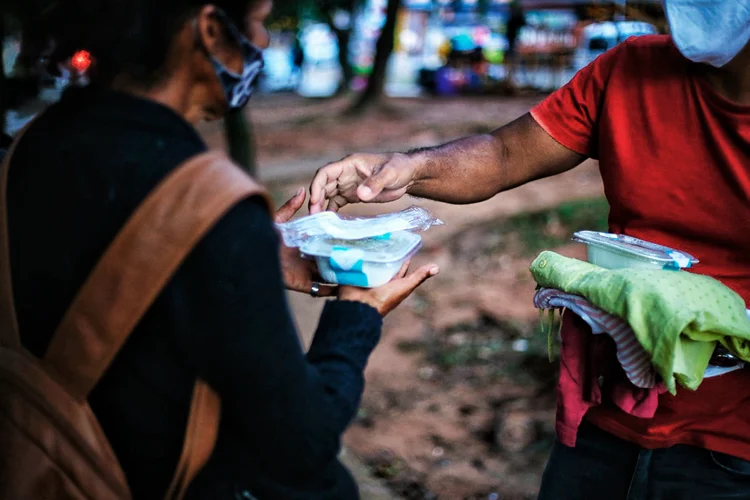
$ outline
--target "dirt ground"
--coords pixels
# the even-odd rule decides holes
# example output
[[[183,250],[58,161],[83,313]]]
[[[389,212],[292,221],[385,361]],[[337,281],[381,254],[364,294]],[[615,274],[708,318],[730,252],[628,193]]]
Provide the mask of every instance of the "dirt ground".
[[[258,144],[259,177],[267,182],[283,178],[287,180],[308,177],[311,164],[321,165],[329,161],[337,160],[352,152],[398,150],[427,146],[469,134],[487,132],[519,116],[540,100],[540,96],[513,99],[479,97],[436,100],[432,99],[410,99],[388,100],[383,106],[364,117],[348,117],[343,114],[349,102],[346,98],[322,101],[302,99],[287,95],[260,96],[250,109]],[[218,124],[210,124],[203,127],[204,135],[212,145],[220,146],[223,142]]]
[[[597,165],[590,161],[569,173],[523,187],[472,207],[459,207],[418,200],[403,200],[389,206],[350,206],[349,213],[364,214],[396,210],[412,204],[424,205],[447,224],[425,234],[425,246],[413,264],[436,262],[442,271],[387,319],[382,341],[367,368],[367,386],[359,415],[344,438],[347,449],[361,459],[375,476],[382,478],[399,499],[535,499],[545,459],[553,438],[555,365],[548,362],[546,339],[539,329],[538,313],[531,304],[535,286],[527,268],[540,249],[555,248],[566,255],[583,257],[581,248],[567,243],[572,231],[605,225],[606,209]],[[262,101],[252,111],[259,141],[260,177],[268,181],[278,202],[291,195],[299,185],[305,185],[321,163],[357,150],[408,149],[494,128],[526,112],[539,98],[511,99],[487,98],[389,101],[386,109],[356,120],[340,118],[345,102],[308,102],[281,96]],[[315,327],[321,302],[294,294],[290,299],[300,330],[308,341]],[[297,165],[285,175],[274,175],[274,169],[289,163]],[[205,129],[210,141],[220,142],[215,129]]]

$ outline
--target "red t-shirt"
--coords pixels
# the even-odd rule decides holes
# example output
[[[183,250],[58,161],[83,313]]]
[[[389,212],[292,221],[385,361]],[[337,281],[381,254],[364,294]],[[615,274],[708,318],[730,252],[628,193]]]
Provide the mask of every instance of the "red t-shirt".
[[[599,160],[607,198],[610,204],[609,229],[686,251],[702,261],[692,271],[714,277],[750,302],[750,106],[737,105],[719,96],[697,72],[698,67],[682,57],[668,36],[644,36],[628,40],[596,59],[570,82],[532,110],[532,117],[558,142],[574,151]],[[660,397],[658,411],[653,419],[634,418],[608,404],[590,410],[587,418],[602,429],[647,448],[668,447],[677,444],[690,444],[750,460],[750,370],[742,370],[704,381],[696,392],[679,388],[676,396],[666,394]]]

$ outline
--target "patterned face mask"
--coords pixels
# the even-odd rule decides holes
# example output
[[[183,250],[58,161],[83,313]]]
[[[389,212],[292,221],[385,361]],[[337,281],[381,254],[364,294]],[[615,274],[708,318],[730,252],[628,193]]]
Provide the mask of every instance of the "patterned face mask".
[[[243,53],[243,69],[241,74],[233,72],[207,51],[208,56],[221,83],[228,103],[231,109],[243,108],[247,103],[254,92],[257,80],[264,66],[264,62],[261,49],[252,44],[236,27],[226,14],[217,10],[216,15],[225,26],[230,36],[240,47]]]

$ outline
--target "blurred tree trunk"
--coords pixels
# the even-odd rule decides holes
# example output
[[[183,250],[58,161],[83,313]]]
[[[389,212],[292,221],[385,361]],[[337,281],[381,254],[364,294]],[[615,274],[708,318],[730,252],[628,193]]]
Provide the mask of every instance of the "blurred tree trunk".
[[[224,120],[224,126],[225,136],[230,155],[235,162],[248,172],[251,176],[256,177],[257,173],[256,154],[256,142],[253,125],[249,115],[249,110],[245,109],[229,110]]]
[[[339,61],[342,71],[342,80],[336,94],[339,95],[347,91],[354,75],[352,66],[349,60],[349,52],[348,50],[351,37],[351,29],[343,30],[339,29],[332,25],[331,28],[336,35],[339,47]]]
[[[649,23],[653,25],[658,29],[660,33],[668,33],[668,24],[666,20],[666,16],[663,11],[663,8],[659,9],[660,5],[643,5],[639,6],[633,5],[625,5],[615,4],[614,8],[616,12],[621,14],[632,20]]]
[[[39,31],[40,20],[31,15],[26,14],[21,20],[21,36],[20,49],[15,62],[13,70],[15,75],[26,80],[31,80],[38,77],[39,68],[38,63],[40,57],[44,50],[44,45],[45,39],[44,34]]]
[[[395,46],[395,32],[401,0],[389,0],[387,8],[386,21],[377,43],[376,48],[376,53],[372,72],[368,80],[367,88],[360,94],[350,110],[350,113],[362,113],[374,105],[379,101],[383,94],[385,83],[388,62]]]
[[[329,2],[325,2],[321,3],[320,8],[326,20],[329,27],[336,36],[339,49],[339,61],[342,71],[342,80],[336,95],[339,95],[347,90],[353,78],[353,69],[349,59],[349,46],[352,30],[351,19],[349,27],[342,29],[336,23],[335,18],[337,11],[342,10],[347,12],[350,16],[354,16],[355,0],[346,0],[343,4],[333,5]]]
[[[4,134],[6,127],[7,99],[6,97],[8,92],[6,79],[4,54],[5,40],[5,15],[0,11],[0,134]]]

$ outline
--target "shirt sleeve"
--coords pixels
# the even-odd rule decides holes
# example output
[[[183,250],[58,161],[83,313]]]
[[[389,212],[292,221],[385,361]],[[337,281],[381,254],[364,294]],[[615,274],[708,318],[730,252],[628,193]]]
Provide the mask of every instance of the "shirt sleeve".
[[[587,66],[578,72],[570,82],[553,93],[531,110],[532,117],[550,136],[565,147],[588,157],[598,158],[597,126],[600,116],[605,94],[614,68],[621,59],[629,41],[625,41],[597,58]]]
[[[280,269],[279,240],[265,206],[257,200],[248,200],[235,207],[207,236],[190,256],[181,276],[188,281],[181,284],[180,339],[176,339],[189,363],[195,366],[198,374],[217,390],[222,400],[222,426],[227,425],[250,457],[263,457],[262,461],[254,465],[264,476],[288,483],[294,483],[325,469],[338,455],[341,436],[357,411],[364,386],[363,372],[369,356],[379,340],[383,320],[374,308],[358,303],[333,301],[326,304],[310,352],[305,355],[289,311]]]

